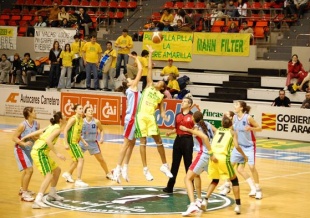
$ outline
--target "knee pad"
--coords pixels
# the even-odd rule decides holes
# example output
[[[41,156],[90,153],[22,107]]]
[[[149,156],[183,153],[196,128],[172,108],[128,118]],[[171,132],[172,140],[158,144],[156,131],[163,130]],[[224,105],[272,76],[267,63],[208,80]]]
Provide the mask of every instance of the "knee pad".
[[[239,184],[238,177],[234,178],[236,179],[231,180],[232,184],[232,186],[239,186]]]
[[[211,184],[215,184],[213,185],[217,186],[219,182],[219,179],[213,179],[211,183]]]

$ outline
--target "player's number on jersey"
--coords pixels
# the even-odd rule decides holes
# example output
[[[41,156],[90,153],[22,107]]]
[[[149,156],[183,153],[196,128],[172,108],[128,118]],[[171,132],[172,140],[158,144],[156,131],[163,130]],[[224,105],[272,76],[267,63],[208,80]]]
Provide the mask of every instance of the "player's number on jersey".
[[[220,137],[217,143],[221,143],[222,140],[225,134],[226,133],[220,132],[219,133]]]

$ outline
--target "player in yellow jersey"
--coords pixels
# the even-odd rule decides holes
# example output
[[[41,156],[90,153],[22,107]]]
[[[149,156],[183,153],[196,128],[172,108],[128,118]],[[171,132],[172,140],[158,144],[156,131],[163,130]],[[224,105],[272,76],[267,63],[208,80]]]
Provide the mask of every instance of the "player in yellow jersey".
[[[51,184],[50,192],[47,196],[47,201],[62,201],[65,199],[56,193],[56,187],[59,177],[61,170],[57,165],[55,161],[51,159],[49,155],[49,151],[52,150],[59,159],[65,160],[65,156],[61,154],[56,150],[55,145],[60,134],[62,128],[66,121],[64,117],[60,111],[54,114],[53,118],[50,119],[51,125],[43,129],[38,130],[23,137],[20,141],[24,141],[25,139],[34,137],[39,135],[39,139],[36,140],[31,152],[31,156],[35,165],[36,165],[39,171],[44,175],[44,179],[41,184],[40,189],[35,199],[34,203],[31,208],[35,209],[48,208],[49,206],[45,204],[42,200],[44,194],[50,184]]]
[[[170,171],[169,167],[166,160],[165,152],[159,130],[156,122],[155,115],[155,111],[159,105],[161,116],[165,121],[167,118],[164,108],[164,104],[163,100],[164,96],[163,93],[167,87],[163,81],[156,82],[158,83],[153,83],[152,74],[152,54],[154,51],[152,47],[148,45],[149,53],[148,73],[147,78],[147,86],[143,91],[139,103],[137,112],[135,125],[136,127],[136,138],[140,138],[140,152],[143,165],[143,171],[146,178],[149,181],[153,180],[153,177],[149,171],[147,166],[146,157],[146,136],[152,136],[157,146],[158,153],[160,154],[162,165],[160,169],[167,177],[172,178],[173,176]]]
[[[230,179],[232,186],[233,191],[235,198],[236,205],[234,210],[237,214],[241,214],[241,205],[239,185],[238,179],[235,172],[233,167],[230,161],[230,156],[232,151],[233,145],[240,154],[241,154],[246,163],[248,159],[247,157],[241,148],[238,143],[237,134],[232,129],[232,120],[228,117],[225,114],[222,119],[222,127],[218,128],[218,129],[213,139],[211,146],[214,155],[218,161],[217,163],[213,162],[209,163],[208,173],[212,181],[208,188],[206,196],[202,203],[201,207],[202,211],[207,209],[207,204],[209,196],[211,195],[218,183],[220,179]]]
[[[83,118],[82,120],[83,113],[83,109],[82,105],[78,104],[77,104],[72,108],[76,114],[71,117],[68,121],[66,126],[64,130],[64,139],[65,149],[70,150],[70,153],[73,161],[72,162],[68,171],[62,174],[62,178],[63,176],[65,178],[67,182],[73,183],[72,175],[73,171],[77,168],[77,179],[75,182],[75,186],[80,187],[87,187],[88,185],[81,180],[81,178],[84,162],[84,158],[83,153],[80,146],[79,145],[79,141],[80,141],[83,124]]]

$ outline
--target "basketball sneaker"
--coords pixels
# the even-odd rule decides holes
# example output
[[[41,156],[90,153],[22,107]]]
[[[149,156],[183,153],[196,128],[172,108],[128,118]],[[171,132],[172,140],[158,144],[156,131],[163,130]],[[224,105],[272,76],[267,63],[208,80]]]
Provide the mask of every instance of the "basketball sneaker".
[[[21,196],[23,193],[23,188],[21,187],[18,194],[19,195]],[[31,195],[35,195],[35,192],[34,192],[30,190],[26,191]]]
[[[117,170],[118,169],[114,169],[113,171],[112,169],[113,181],[116,181],[117,183],[121,183],[120,177],[121,173],[121,169]]]
[[[250,197],[255,197],[256,195],[256,190],[255,189],[251,189],[250,193],[249,194]]]
[[[195,202],[196,206],[199,208],[201,208],[202,200],[202,199],[197,198]]]
[[[113,175],[110,171],[107,175],[106,173],[106,178],[110,180],[113,180]]]
[[[60,196],[56,193],[54,194],[48,194],[46,199],[49,201],[63,201],[64,199],[64,197]]]
[[[66,182],[73,183],[74,183],[74,179],[73,181],[72,176],[70,173],[66,172],[62,174],[62,177],[65,178]]]
[[[173,189],[171,189],[167,187],[166,187],[162,189],[164,191],[162,192],[169,193],[173,193]]]
[[[85,184],[82,180],[76,180],[75,182],[75,186],[78,187],[88,187],[89,186],[86,182]]]
[[[124,167],[123,167],[121,171],[122,176],[125,181],[126,179],[126,182],[129,182],[128,173],[128,169]]]
[[[241,212],[241,205],[236,205],[234,209],[234,211],[236,214],[240,214]]]
[[[256,190],[256,193],[255,198],[259,200],[262,199],[262,193],[261,189],[257,189],[259,190]]]
[[[225,196],[229,193],[230,193],[231,189],[230,186],[225,186],[223,190],[219,193],[220,195]]]
[[[32,206],[33,209],[50,208],[48,207],[50,206],[46,205],[43,201],[36,200],[36,202],[35,200]]]
[[[217,190],[221,191],[225,188],[226,184],[224,182],[224,184],[218,187]]]
[[[35,200],[33,196],[28,193],[30,192],[24,191],[21,196],[21,200],[24,201],[29,202],[33,202]]]
[[[204,198],[201,203],[200,209],[205,212],[206,210],[207,212],[207,207],[208,201]]]
[[[196,205],[195,203],[191,203],[187,210],[187,211],[182,213],[182,216],[190,216],[198,212],[199,210],[199,209]]]
[[[153,180],[153,176],[152,175],[149,171],[148,169],[144,170],[143,171],[144,176],[145,174],[146,180],[151,181]]]
[[[169,168],[167,164],[163,164],[160,168],[160,171],[164,173],[167,177],[172,178],[173,178],[173,177],[172,173],[171,173]]]

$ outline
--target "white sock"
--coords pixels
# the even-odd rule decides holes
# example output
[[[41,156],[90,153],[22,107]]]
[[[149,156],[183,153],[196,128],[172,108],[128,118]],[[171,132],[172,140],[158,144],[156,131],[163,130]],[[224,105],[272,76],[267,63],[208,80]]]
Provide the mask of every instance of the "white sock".
[[[260,185],[256,183],[256,185],[255,183],[256,190],[260,190]]]
[[[144,167],[143,170],[146,171],[148,170],[148,167]]]
[[[230,182],[225,181],[227,182],[225,182],[225,187],[226,187],[230,188]]]
[[[170,166],[166,163],[162,164],[167,167],[168,169],[169,167]]]
[[[55,187],[51,187],[50,190],[49,195],[55,195],[56,193],[56,188]]]
[[[116,167],[116,170],[120,170],[121,168],[120,164],[119,166],[118,164]]]
[[[252,190],[256,190],[256,188],[254,184],[254,180],[253,182],[252,178],[249,178],[246,180],[249,185],[251,189]]]
[[[43,193],[38,193],[35,199],[35,201],[42,201],[43,195]]]
[[[124,164],[123,167],[125,169],[129,168],[128,167],[128,164]]]

